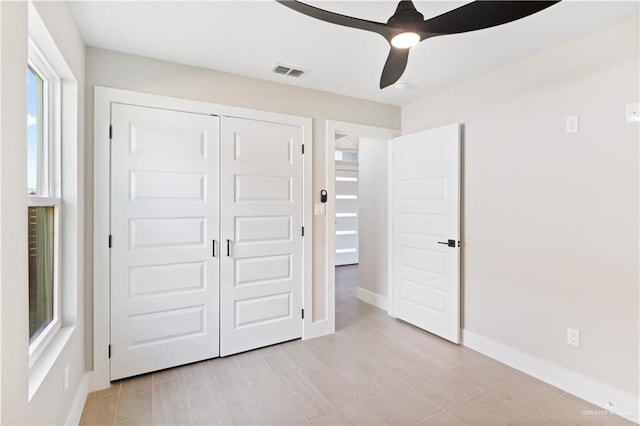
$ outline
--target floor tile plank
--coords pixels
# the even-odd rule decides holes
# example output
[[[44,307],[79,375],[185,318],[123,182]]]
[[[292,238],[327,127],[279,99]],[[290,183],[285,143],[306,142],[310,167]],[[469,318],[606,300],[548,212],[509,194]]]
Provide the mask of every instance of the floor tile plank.
[[[230,418],[234,425],[248,425],[267,424],[268,420],[255,396],[237,364],[235,364],[215,369],[214,373],[222,394],[224,402]]]
[[[277,379],[271,378],[258,381],[251,385],[261,405],[266,413],[269,420],[272,425],[301,425],[308,424],[305,418],[287,396]]]
[[[288,396],[296,405],[308,421],[312,421],[328,415],[335,411],[327,400],[311,383],[308,379],[288,356],[285,352],[280,352],[264,357],[273,372],[280,382]]]

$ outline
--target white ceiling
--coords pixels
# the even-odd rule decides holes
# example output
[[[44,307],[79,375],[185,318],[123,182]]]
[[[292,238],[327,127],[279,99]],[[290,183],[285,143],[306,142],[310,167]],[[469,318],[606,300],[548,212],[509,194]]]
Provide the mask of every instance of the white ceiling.
[[[71,7],[87,45],[191,65],[391,104],[402,105],[558,44],[563,43],[639,13],[640,3],[636,1],[564,1],[527,18],[497,27],[469,33],[428,39],[412,49],[406,71],[400,81],[407,83],[408,88],[389,87],[379,90],[379,79],[389,48],[387,42],[377,34],[330,24],[299,14],[271,0],[255,1],[230,1],[126,2],[100,1],[72,2]],[[344,14],[385,23],[393,13],[398,1],[308,1],[313,5]],[[467,3],[463,1],[415,1],[416,6],[427,19]],[[275,74],[270,71],[277,62],[312,71],[301,80]]]

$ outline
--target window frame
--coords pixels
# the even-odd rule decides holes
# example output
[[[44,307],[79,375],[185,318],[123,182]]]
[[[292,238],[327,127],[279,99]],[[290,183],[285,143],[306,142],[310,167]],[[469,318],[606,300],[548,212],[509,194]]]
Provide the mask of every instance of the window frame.
[[[36,194],[27,194],[27,201],[28,207],[53,207],[54,214],[53,225],[53,312],[52,319],[29,344],[29,366],[32,367],[62,328],[61,262],[61,217],[62,213],[61,146],[61,80],[50,63],[35,42],[29,36],[28,47],[28,59],[27,66],[42,79],[42,135],[38,152],[38,167],[42,169],[42,173],[38,173]]]

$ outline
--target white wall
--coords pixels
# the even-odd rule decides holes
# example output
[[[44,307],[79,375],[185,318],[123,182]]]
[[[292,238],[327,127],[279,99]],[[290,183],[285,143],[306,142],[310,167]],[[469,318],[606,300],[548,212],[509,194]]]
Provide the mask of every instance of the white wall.
[[[637,17],[583,38],[546,51],[402,108],[402,129],[405,134],[454,122],[464,123],[464,279],[463,295],[464,329],[469,332],[638,396],[639,322],[639,210],[639,124],[625,124],[625,105],[639,100],[639,22]],[[565,343],[567,326],[581,330],[581,344],[579,350]],[[565,116],[580,114],[580,133],[565,134]]]
[[[80,385],[85,371],[84,354],[84,320],[82,303],[78,310],[75,329],[32,399],[28,400],[29,367],[28,345],[28,275],[26,206],[26,86],[27,46],[27,2],[0,2],[1,15],[0,54],[2,69],[0,84],[1,107],[0,154],[0,280],[0,373],[1,413],[0,424],[64,424]],[[84,132],[84,47],[68,4],[55,2],[36,3],[36,8],[78,82],[78,109],[79,172],[82,173],[82,144]],[[70,384],[67,391],[63,391],[63,368],[70,366]],[[82,197],[74,207],[80,222],[83,210]],[[79,246],[77,273],[82,274],[82,246]],[[68,296],[83,300],[83,283],[79,282],[77,294]]]
[[[359,295],[366,301],[373,302],[378,301],[378,305],[388,303],[387,272],[387,251],[388,247],[387,236],[388,188],[388,141],[360,137],[359,152],[359,192],[360,226],[359,237],[360,259],[358,287],[366,292],[364,296],[359,289]],[[365,299],[372,294],[376,296],[375,300]]]
[[[313,117],[313,143],[314,203],[319,203],[319,193],[326,185],[325,123],[327,119],[399,129],[400,125],[400,111],[399,107],[352,98],[220,72],[96,48],[88,47],[86,51],[87,126],[86,175],[86,196],[87,206],[86,235],[87,258],[91,258],[92,237],[93,140],[93,86],[102,86],[255,109],[309,117]],[[313,321],[318,322],[326,320],[327,309],[325,229],[327,216],[314,216],[313,278]],[[93,324],[88,324],[87,337],[87,358],[92,359],[90,330]],[[86,307],[91,307],[93,295],[89,287],[85,299]],[[91,283],[93,271],[89,264],[85,274],[87,281]],[[87,311],[87,317],[91,319],[91,313]]]

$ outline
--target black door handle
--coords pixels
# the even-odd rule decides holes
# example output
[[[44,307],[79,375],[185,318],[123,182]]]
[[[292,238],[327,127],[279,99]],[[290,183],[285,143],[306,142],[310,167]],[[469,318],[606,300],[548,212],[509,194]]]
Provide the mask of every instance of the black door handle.
[[[215,250],[216,240],[214,240],[216,239],[212,240],[212,255],[215,259]]]
[[[230,256],[230,241],[231,240],[227,239],[227,256]]]
[[[449,239],[449,240],[445,242],[440,242],[439,240],[438,244],[443,244],[448,246],[449,247],[455,248],[456,247],[456,243],[455,240]]]

